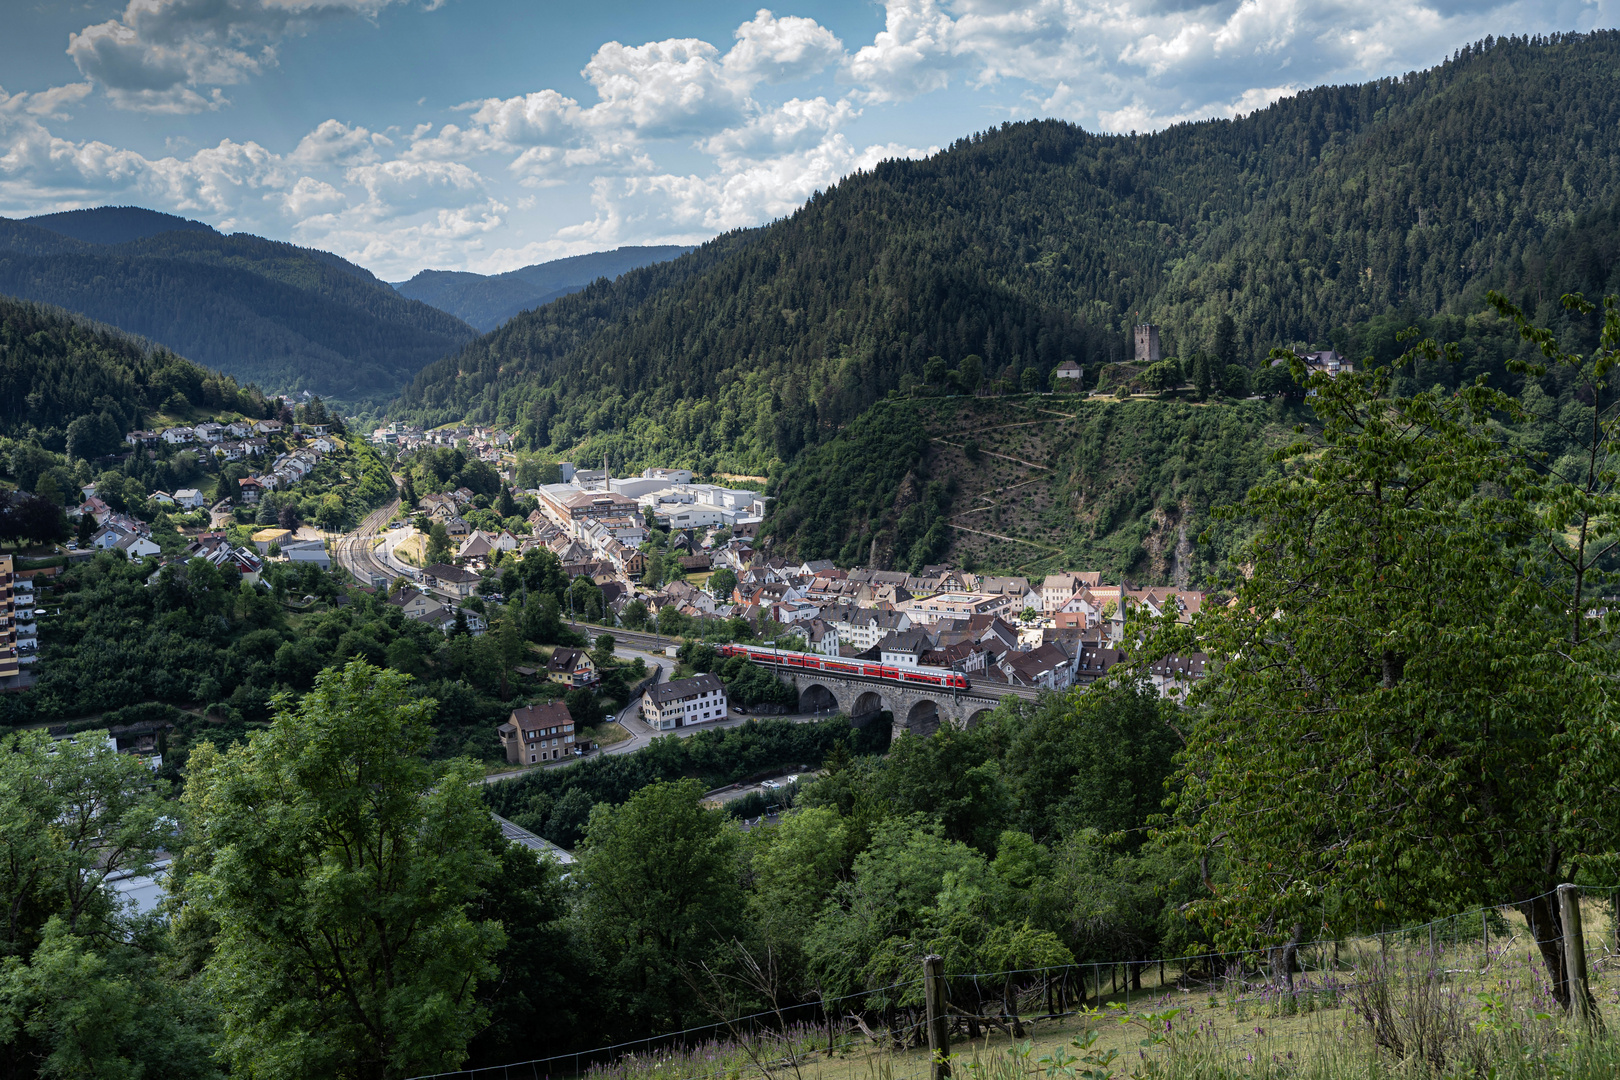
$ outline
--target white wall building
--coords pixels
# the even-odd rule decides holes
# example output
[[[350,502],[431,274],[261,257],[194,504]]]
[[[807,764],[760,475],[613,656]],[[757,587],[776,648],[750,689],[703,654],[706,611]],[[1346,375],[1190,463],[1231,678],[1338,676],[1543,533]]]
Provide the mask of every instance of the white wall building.
[[[657,729],[664,730],[725,719],[728,708],[724,685],[719,678],[711,674],[702,674],[695,677],[652,686],[643,695],[641,709],[643,719]]]

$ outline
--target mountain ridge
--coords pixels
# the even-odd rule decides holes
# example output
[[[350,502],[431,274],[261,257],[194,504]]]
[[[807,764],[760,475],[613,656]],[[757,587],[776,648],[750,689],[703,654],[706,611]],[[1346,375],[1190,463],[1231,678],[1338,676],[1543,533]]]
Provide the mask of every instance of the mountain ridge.
[[[824,442],[878,398],[923,384],[931,357],[952,368],[973,355],[990,383],[1021,385],[1028,370],[1038,385],[1066,358],[1096,369],[1131,356],[1130,326],[1138,320],[1159,323],[1166,355],[1218,352],[1221,365],[1253,366],[1276,344],[1333,345],[1351,325],[1405,306],[1421,315],[1476,307],[1483,289],[1524,279],[1524,257],[1555,224],[1620,197],[1620,105],[1607,74],[1620,60],[1620,32],[1601,32],[1470,45],[1444,64],[1403,77],[1309,90],[1240,119],[1204,121],[1137,136],[1094,135],[1062,121],[1009,122],[920,161],[889,161],[849,177],[737,246],[725,236],[668,265],[686,268],[662,277],[647,267],[527,313],[423,370],[390,410],[424,422],[477,421],[517,427],[525,446],[555,454],[636,464],[676,463],[754,474],[777,471],[803,447]]]
[[[200,363],[277,393],[307,390],[344,403],[381,403],[423,366],[475,336],[477,331],[453,316],[399,294],[367,270],[330,253],[241,233],[223,234],[204,226],[151,231],[174,217],[127,206],[47,216],[57,227],[0,218],[0,293],[61,307],[160,343]],[[81,238],[91,235],[114,239],[139,233],[111,244]]]
[[[625,246],[609,251],[595,252],[534,264],[496,275],[481,275],[465,271],[422,270],[407,281],[394,283],[395,290],[457,316],[483,332],[491,331],[522,311],[529,310],[578,291],[599,278],[615,278],[628,271],[675,258],[692,248],[679,245]]]

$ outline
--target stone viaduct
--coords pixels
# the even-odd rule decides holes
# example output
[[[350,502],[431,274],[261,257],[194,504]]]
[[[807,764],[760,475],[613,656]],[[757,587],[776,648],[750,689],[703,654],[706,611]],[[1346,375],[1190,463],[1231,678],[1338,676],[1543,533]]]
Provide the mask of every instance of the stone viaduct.
[[[774,669],[781,680],[798,691],[800,711],[807,712],[836,709],[857,722],[886,710],[893,715],[893,735],[931,733],[947,722],[964,729],[972,727],[1005,697],[1012,696],[1033,700],[1037,693],[1034,689],[1003,684],[974,685],[964,692],[915,685],[880,679],[792,669]]]

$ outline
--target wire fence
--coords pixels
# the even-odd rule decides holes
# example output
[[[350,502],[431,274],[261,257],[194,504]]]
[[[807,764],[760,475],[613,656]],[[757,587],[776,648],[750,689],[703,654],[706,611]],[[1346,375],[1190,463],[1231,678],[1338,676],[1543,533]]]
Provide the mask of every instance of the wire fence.
[[[1427,922],[1224,952],[1214,949],[1178,956],[1088,960],[1071,964],[978,972],[945,970],[952,1030],[973,1039],[992,1031],[1020,1038],[1026,1025],[1075,1015],[1078,1010],[1116,1004],[1126,1009],[1203,995],[1228,1005],[1310,1009],[1340,1006],[1382,984],[1397,970],[1449,984],[1455,993],[1484,988],[1508,966],[1514,966],[1527,1004],[1536,1011],[1559,1006],[1560,990],[1546,970],[1549,957],[1568,968],[1556,890],[1510,904],[1477,907]],[[822,999],[814,998],[700,1025],[597,1047],[509,1063],[422,1074],[408,1080],[562,1080],[635,1080],[656,1070],[657,1080],[712,1080],[755,1068],[761,1055],[781,1058],[861,1044],[899,1051],[923,1045],[923,979],[918,976]],[[1581,907],[1596,915],[1582,936],[1584,969],[1592,983],[1620,985],[1620,886],[1580,888]]]

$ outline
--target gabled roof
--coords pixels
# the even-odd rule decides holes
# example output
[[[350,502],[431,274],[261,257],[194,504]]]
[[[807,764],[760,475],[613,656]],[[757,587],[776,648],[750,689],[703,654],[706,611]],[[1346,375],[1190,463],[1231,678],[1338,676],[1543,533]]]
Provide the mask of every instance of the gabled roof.
[[[467,583],[479,581],[479,574],[442,563],[434,563],[423,570],[424,575],[440,580],[458,583]]]
[[[561,726],[571,725],[574,721],[566,705],[561,700],[543,703],[527,705],[514,710],[510,715],[509,722],[519,730],[529,730],[540,727]]]
[[[583,650],[558,646],[547,665],[548,671],[559,672],[572,672],[579,669],[583,660],[588,667],[589,659]]]
[[[724,692],[723,683],[716,675],[705,673],[689,678],[655,685],[645,692],[653,703],[659,705],[711,691]]]

